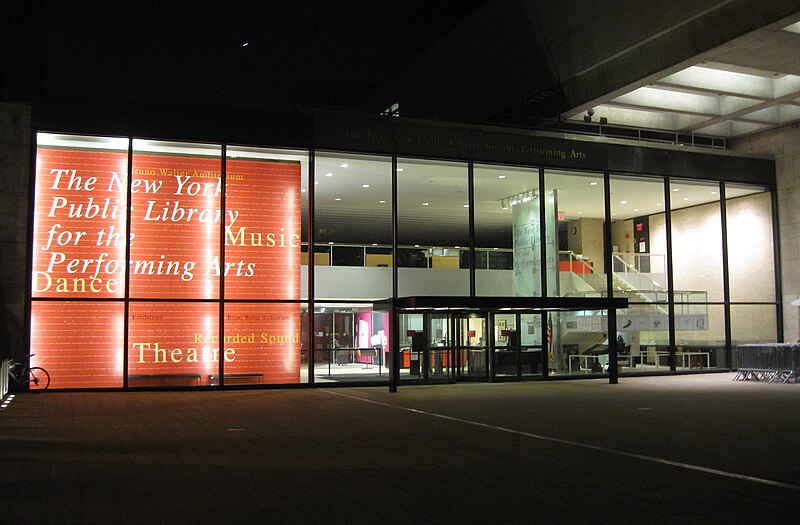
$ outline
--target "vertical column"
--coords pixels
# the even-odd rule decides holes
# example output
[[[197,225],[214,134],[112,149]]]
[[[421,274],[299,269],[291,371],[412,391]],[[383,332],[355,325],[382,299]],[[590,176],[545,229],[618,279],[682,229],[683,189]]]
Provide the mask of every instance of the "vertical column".
[[[720,205],[722,248],[723,282],[723,299],[724,303],[723,310],[724,319],[725,355],[725,360],[729,367],[732,365],[732,339],[730,293],[729,264],[727,224],[727,214],[726,191],[725,181],[720,182],[719,195],[720,193]]]
[[[616,309],[612,306],[613,298],[613,264],[611,246],[612,248],[611,209],[610,178],[610,174],[606,171],[604,174],[604,206],[605,210],[604,231],[604,264],[606,271],[606,285],[608,301],[607,310],[607,329],[609,364],[609,384],[618,384],[618,360],[617,337],[617,320]]]
[[[548,297],[547,260],[547,242],[546,237],[547,233],[546,214],[545,177],[544,167],[539,167],[539,189],[538,193],[539,209],[539,234],[541,285],[541,297]]]
[[[671,214],[671,197],[670,178],[664,178],[664,195],[666,247],[668,306],[669,332],[669,362],[670,370],[676,372],[676,360],[675,356],[676,352],[675,317],[674,278],[672,239]]]
[[[126,208],[126,215],[124,277],[125,281],[123,320],[123,389],[128,389],[128,384],[129,364],[128,360],[129,356],[129,351],[130,283],[130,275],[131,229],[131,220],[132,208],[131,204],[132,186],[133,158],[132,137],[128,137],[126,201],[128,205]]]
[[[777,188],[773,187],[770,189],[773,232],[773,264],[775,279],[776,314],[777,328],[777,341],[785,342],[783,307],[782,281],[781,266],[780,233],[780,226],[778,212]]]
[[[315,317],[314,313],[315,307],[315,292],[314,241],[315,227],[314,223],[315,211],[315,148],[309,150],[309,165],[307,186],[308,188],[308,229],[307,233],[308,245],[307,251],[308,255],[307,275],[308,303],[307,310],[308,314],[307,333],[306,337],[308,342],[307,357],[308,362],[307,367],[309,384],[314,384],[315,372],[314,331]]]
[[[226,222],[226,181],[227,159],[227,143],[221,144],[221,168],[220,172],[221,194],[220,211],[221,209],[219,259],[221,268],[225,268],[226,259],[225,254],[225,242],[226,238],[225,234]],[[220,353],[224,353],[225,329],[224,313],[225,297],[225,271],[221,270],[219,283],[218,334]],[[224,388],[225,358],[219,358],[219,380],[218,384],[219,388]]]
[[[476,273],[475,269],[476,263],[475,236],[474,203],[474,164],[471,160],[468,165],[468,201],[469,205],[468,212],[469,242],[469,257],[468,257],[470,268],[469,267],[470,285],[470,297],[476,297]]]
[[[392,394],[397,392],[400,374],[399,370],[400,366],[400,357],[399,346],[400,340],[399,331],[399,314],[397,310],[398,288],[398,222],[397,199],[398,188],[397,175],[397,156],[393,154],[392,159],[391,189],[392,201],[392,297],[390,301],[390,333],[391,337],[390,358],[391,366],[389,386],[389,390]]]

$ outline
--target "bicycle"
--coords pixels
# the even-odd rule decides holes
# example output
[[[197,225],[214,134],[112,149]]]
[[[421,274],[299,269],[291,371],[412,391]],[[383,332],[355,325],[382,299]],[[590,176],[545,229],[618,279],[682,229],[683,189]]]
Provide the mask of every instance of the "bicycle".
[[[50,382],[50,377],[48,372],[42,367],[30,367],[24,363],[18,363],[13,360],[9,360],[9,369],[8,373],[10,378],[18,385],[21,390],[26,384],[30,392],[38,392],[48,389]]]

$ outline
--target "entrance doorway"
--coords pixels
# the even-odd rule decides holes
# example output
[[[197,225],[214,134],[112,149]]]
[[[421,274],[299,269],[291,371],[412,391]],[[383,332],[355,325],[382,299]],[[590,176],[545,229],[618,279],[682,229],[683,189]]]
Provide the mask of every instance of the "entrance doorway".
[[[400,325],[400,379],[431,382],[466,380],[496,381],[543,377],[542,362],[542,313],[504,313],[496,311],[475,312],[452,310],[445,312],[401,312],[399,317]]]
[[[616,340],[616,313],[628,307],[627,298],[601,297],[438,297],[416,296],[375,302],[375,311],[389,311],[392,346],[396,350],[387,361],[390,368],[390,391],[403,381],[428,382],[453,382],[466,380],[491,381],[516,381],[546,378],[563,372],[572,358],[591,356],[575,350],[573,340],[587,330],[600,332],[611,340]],[[609,367],[607,372],[611,383],[617,380],[616,367]],[[609,361],[617,357],[607,354]]]
[[[527,377],[538,377],[543,375],[543,352],[542,313],[516,313],[495,312],[491,314],[494,330],[494,343],[492,347],[492,380],[509,379]]]

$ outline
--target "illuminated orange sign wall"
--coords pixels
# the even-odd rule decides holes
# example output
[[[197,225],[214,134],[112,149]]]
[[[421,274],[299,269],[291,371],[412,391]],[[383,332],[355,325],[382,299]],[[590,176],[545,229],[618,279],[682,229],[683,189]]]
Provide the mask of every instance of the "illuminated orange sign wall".
[[[301,214],[299,162],[228,158],[223,181],[223,164],[219,156],[185,155],[135,151],[129,171],[127,163],[128,153],[41,146],[38,150],[34,217],[31,348],[34,364],[48,368],[54,388],[123,386],[126,335],[129,386],[218,384],[221,369],[228,377],[260,383],[291,383],[300,381],[300,234]],[[130,227],[127,221],[130,194]]]
[[[33,251],[33,297],[74,298],[124,298],[127,165],[127,153],[46,148],[38,148]]]

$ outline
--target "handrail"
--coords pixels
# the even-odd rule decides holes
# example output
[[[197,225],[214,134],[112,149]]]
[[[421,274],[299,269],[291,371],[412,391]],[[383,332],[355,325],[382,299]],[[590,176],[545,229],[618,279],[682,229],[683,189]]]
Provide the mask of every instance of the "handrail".
[[[612,271],[615,277],[619,277],[623,282],[629,285],[631,289],[661,291],[665,291],[665,287],[638,269],[634,263],[629,262],[626,258],[633,256],[634,259],[641,259],[646,258],[650,260],[657,258],[663,259],[664,255],[658,254],[618,252],[612,252]],[[616,261],[621,263],[624,269],[623,276],[629,273],[635,275],[640,282],[648,282],[652,288],[643,288],[640,286],[634,286],[626,279],[618,275],[620,272],[613,271],[613,263]]]

